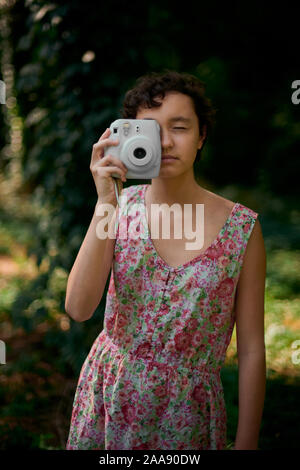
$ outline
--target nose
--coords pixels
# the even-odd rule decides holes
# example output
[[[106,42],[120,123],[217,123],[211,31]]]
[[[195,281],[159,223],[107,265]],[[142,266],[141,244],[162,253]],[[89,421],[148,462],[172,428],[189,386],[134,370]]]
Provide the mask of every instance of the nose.
[[[168,131],[161,128],[160,134],[161,138],[161,143],[162,149],[166,149],[172,147],[173,145],[173,143],[171,135]]]

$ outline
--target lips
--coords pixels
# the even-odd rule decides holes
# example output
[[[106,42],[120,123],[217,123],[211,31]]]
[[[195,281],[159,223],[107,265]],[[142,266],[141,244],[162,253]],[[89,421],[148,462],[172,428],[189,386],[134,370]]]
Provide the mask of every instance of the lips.
[[[162,160],[167,159],[174,159],[174,160],[178,158],[171,155],[163,155],[162,158]]]

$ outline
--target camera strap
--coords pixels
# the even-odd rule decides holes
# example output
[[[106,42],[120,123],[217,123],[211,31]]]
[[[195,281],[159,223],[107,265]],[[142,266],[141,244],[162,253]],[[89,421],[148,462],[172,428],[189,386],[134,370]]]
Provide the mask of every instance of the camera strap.
[[[121,183],[119,179],[114,177],[113,178],[114,180],[115,192],[118,205],[120,206],[119,201],[119,197],[121,190]]]

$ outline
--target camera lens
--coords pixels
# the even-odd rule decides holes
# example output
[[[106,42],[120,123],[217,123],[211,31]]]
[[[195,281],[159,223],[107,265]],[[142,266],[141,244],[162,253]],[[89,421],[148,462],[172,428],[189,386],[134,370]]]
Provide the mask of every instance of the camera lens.
[[[146,155],[146,150],[143,148],[139,147],[135,149],[133,153],[136,158],[140,159],[145,157]]]

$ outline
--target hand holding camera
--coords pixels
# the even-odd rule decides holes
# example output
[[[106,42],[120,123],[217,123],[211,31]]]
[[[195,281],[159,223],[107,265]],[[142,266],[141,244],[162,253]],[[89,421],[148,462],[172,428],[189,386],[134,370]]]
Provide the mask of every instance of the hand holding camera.
[[[115,191],[115,182],[112,176],[117,175],[120,186],[120,193],[123,187],[122,181],[126,181],[126,175],[127,169],[120,159],[110,154],[104,155],[105,147],[109,146],[113,147],[120,143],[116,140],[109,139],[111,133],[110,129],[106,129],[98,141],[98,142],[93,145],[90,167],[96,187],[98,196],[98,201],[102,203],[110,203],[116,205],[117,203]]]
[[[160,127],[156,120],[152,119],[118,119],[111,124],[110,129],[112,139],[114,142],[113,146],[109,146],[104,150],[104,155],[111,155],[125,165],[128,170],[126,177],[130,179],[149,179],[157,177],[159,174],[161,163],[161,152]],[[113,172],[112,176],[119,177],[118,173]],[[116,141],[120,142],[116,145]]]

